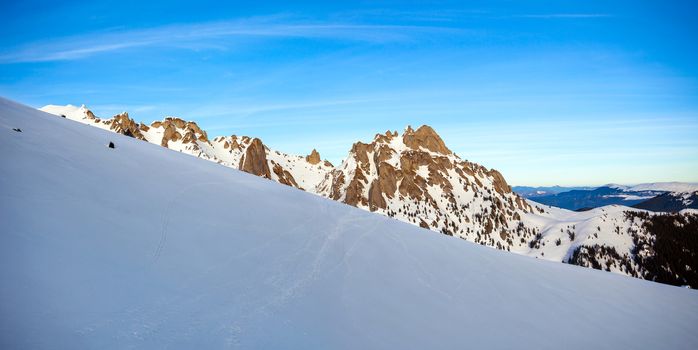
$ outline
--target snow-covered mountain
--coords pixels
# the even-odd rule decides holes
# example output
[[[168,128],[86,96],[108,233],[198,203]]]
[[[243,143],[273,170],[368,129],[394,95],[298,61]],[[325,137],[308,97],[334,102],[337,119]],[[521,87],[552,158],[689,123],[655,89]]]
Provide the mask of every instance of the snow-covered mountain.
[[[651,183],[629,186],[612,184],[590,189],[579,189],[566,191],[553,194],[547,194],[527,197],[540,203],[572,210],[586,210],[603,206],[615,204],[645,209],[660,212],[677,212],[683,209],[695,208],[692,204],[691,196],[698,191],[698,183],[665,182],[663,183]]]
[[[632,192],[645,191],[668,192],[681,193],[694,192],[698,191],[698,183],[684,182],[658,182],[654,183],[646,183],[634,185],[627,185],[609,184],[604,187],[616,188],[625,191]]]
[[[514,234],[530,235],[530,228],[520,224],[522,214],[531,212],[535,209],[522,198],[513,193],[501,174],[495,170],[461,159],[447,148],[443,141],[433,129],[426,125],[414,130],[408,127],[402,135],[389,131],[384,134],[378,134],[370,144],[358,142],[353,145],[349,157],[319,185],[318,193],[342,202],[392,217],[450,235],[509,250],[510,246],[520,246],[522,242],[513,239]]]
[[[546,349],[559,348],[658,348],[695,349],[698,345],[694,324],[698,323],[698,296],[694,291],[500,252],[443,235],[427,234],[420,228],[377,215],[127,137],[104,132],[0,99],[0,205],[1,233],[0,342],[3,348],[450,348],[469,347],[499,349],[522,347]],[[439,151],[437,158],[444,167],[434,172],[471,182],[470,192],[479,180],[487,190],[475,192],[490,198],[471,202],[471,208],[490,208],[489,203],[511,199],[497,208],[502,215],[515,210],[527,224],[548,227],[539,242],[551,238],[558,225],[577,223],[575,241],[584,237],[580,230],[616,216],[614,211],[597,215],[541,208],[532,203],[518,205],[495,174],[473,165],[469,175],[453,155]],[[471,177],[455,177],[456,167]],[[428,193],[435,200],[448,192]],[[425,176],[420,164],[414,172]]]
[[[392,130],[376,135],[370,143],[356,142],[343,162],[335,167],[323,160],[315,150],[308,156],[296,156],[269,149],[258,138],[230,136],[210,138],[195,123],[170,116],[149,126],[132,121],[125,112],[108,119],[98,118],[84,106],[45,106],[42,110],[83,123],[129,136],[250,173],[411,224],[484,245],[541,259],[578,264],[647,279],[658,279],[646,260],[636,260],[635,242],[640,231],[647,241],[652,241],[653,231],[641,231],[645,219],[632,218],[627,212],[637,210],[624,206],[604,206],[581,214],[539,204],[525,199],[514,193],[500,172],[468,161],[453,153],[433,129],[425,125],[415,130],[408,126],[402,134]],[[698,266],[689,265],[673,271],[678,277],[670,283],[698,287],[693,278],[698,272]],[[639,203],[603,192],[602,196],[612,198],[609,204],[618,202],[632,204]],[[595,251],[594,260],[580,253]],[[614,193],[624,190],[605,188]],[[642,254],[656,254],[654,250]]]

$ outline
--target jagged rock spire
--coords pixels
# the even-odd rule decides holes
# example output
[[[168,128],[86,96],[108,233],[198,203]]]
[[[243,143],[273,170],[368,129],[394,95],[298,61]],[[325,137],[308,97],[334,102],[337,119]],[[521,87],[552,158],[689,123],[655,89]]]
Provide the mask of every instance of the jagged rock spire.
[[[244,171],[252,174],[270,179],[271,177],[266,155],[265,147],[260,139],[254,138],[246,149],[245,156],[241,158],[239,168]]]
[[[309,163],[314,165],[320,163],[321,160],[319,152],[318,153],[316,149],[313,149],[311,153],[305,157],[306,161],[310,162]]]

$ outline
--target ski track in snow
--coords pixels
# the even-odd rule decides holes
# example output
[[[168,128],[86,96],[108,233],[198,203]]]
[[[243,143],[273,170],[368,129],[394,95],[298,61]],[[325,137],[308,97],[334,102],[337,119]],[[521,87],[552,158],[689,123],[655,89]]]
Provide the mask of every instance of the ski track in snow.
[[[166,209],[163,213],[161,234],[160,239],[156,248],[153,254],[153,259],[152,263],[155,264],[159,259],[166,242],[167,238],[167,230],[173,204],[181,197],[187,192],[195,188],[206,186],[219,185],[223,185],[223,182],[209,182],[205,183],[192,184],[181,190],[171,198],[168,202]]]

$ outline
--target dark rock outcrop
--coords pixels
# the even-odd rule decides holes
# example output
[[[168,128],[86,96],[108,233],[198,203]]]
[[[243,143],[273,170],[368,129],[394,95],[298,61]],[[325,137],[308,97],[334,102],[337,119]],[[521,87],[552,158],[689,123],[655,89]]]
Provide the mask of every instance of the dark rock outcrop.
[[[267,160],[265,147],[259,138],[253,138],[246,150],[243,158],[241,158],[239,168],[246,172],[269,179],[271,179],[270,171]]]
[[[311,153],[305,157],[306,161],[311,164],[315,165],[321,162],[320,154],[317,151],[316,149],[313,149]]]

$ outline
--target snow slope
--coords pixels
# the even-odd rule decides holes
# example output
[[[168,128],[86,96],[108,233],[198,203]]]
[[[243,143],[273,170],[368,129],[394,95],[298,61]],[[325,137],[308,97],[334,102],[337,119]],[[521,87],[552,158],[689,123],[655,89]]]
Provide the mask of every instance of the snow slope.
[[[539,246],[521,252],[524,254],[546,260],[567,262],[574,249],[580,246],[596,244],[614,248],[621,254],[629,254],[633,246],[632,236],[642,223],[626,220],[624,213],[628,211],[639,211],[632,208],[616,205],[610,205],[581,212],[576,212],[554,207],[546,207],[549,212],[542,214],[536,213],[526,214],[524,220],[540,228],[541,237]],[[612,268],[612,272],[627,274],[627,272]],[[555,244],[559,238],[560,244]],[[538,204],[530,202],[534,205]]]
[[[13,349],[100,348],[412,348],[569,349],[666,348],[698,348],[698,294],[694,291],[502,252],[425,230],[164,148],[59,118],[0,98],[0,220],[2,227],[0,238],[0,347]],[[105,146],[114,140],[115,150]]]

